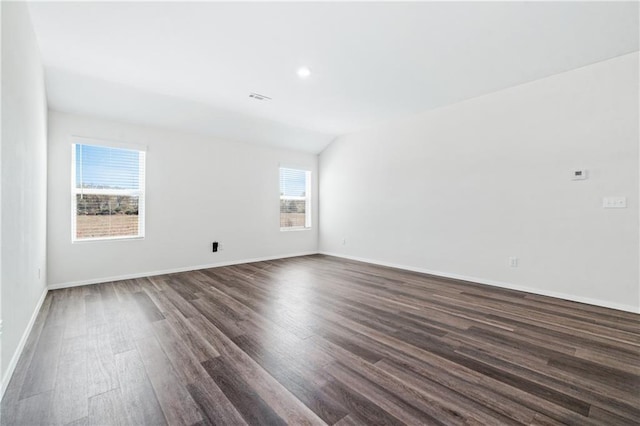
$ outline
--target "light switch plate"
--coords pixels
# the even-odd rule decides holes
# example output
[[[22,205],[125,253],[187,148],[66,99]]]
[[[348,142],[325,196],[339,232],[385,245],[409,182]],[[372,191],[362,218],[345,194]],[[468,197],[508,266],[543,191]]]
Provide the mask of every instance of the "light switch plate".
[[[620,196],[612,196],[610,197],[604,197],[603,200],[603,208],[627,208],[626,197]]]

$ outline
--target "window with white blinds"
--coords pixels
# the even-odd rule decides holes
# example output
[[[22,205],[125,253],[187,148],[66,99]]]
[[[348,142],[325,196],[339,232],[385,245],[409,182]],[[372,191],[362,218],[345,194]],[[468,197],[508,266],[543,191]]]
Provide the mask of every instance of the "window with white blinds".
[[[72,150],[72,241],[136,238],[144,237],[145,187],[145,150],[80,143],[73,143]]]
[[[280,168],[280,230],[286,230],[305,229],[311,227],[311,172],[309,171],[286,168]]]

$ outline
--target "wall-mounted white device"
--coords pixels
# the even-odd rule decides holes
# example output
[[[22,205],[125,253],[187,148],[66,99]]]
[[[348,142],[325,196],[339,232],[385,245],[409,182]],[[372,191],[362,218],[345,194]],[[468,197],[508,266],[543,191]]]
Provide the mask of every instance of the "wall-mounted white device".
[[[604,197],[603,200],[603,208],[627,208],[626,197],[622,196],[612,196],[610,197]]]
[[[573,170],[571,174],[572,178],[572,180],[583,180],[587,179],[587,170],[585,169],[580,169],[578,170]]]

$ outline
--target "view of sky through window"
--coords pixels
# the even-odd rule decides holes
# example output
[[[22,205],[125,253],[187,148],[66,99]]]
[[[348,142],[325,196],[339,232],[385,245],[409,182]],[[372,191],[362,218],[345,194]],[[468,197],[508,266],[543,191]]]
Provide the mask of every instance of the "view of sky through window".
[[[296,197],[305,196],[306,188],[306,171],[302,170],[288,169],[281,169],[280,178],[280,193],[284,196],[292,196]]]
[[[135,189],[139,189],[139,151],[99,146],[78,144],[75,146],[76,152],[75,160],[76,162],[76,188],[104,188]]]

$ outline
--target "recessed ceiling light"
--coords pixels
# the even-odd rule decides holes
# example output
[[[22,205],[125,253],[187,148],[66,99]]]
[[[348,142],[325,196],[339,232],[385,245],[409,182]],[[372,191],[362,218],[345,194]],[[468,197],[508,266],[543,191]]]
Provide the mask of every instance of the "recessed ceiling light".
[[[300,78],[305,79],[309,77],[311,73],[311,70],[307,67],[301,67],[297,70],[297,74]]]

